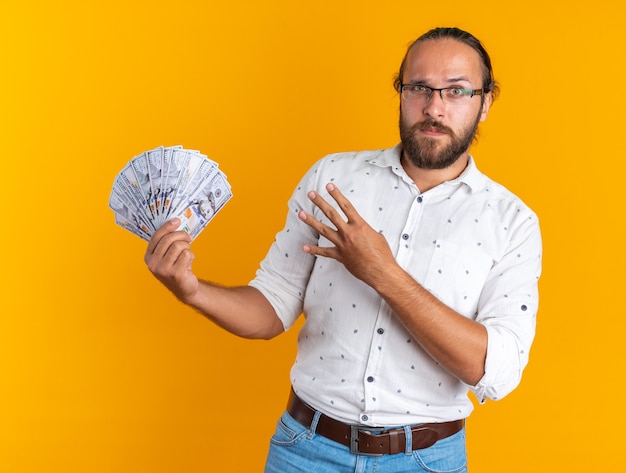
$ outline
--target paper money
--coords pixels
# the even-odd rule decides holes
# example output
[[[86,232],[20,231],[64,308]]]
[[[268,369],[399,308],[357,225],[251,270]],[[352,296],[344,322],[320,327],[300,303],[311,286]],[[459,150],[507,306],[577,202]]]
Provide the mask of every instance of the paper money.
[[[218,164],[196,150],[187,150],[180,146],[165,147],[161,146],[133,157],[115,178],[108,205],[114,211],[116,224],[145,240],[149,241],[154,231],[173,218],[178,218],[182,221],[179,229],[188,232],[194,240],[214,217],[232,197],[231,187]]]

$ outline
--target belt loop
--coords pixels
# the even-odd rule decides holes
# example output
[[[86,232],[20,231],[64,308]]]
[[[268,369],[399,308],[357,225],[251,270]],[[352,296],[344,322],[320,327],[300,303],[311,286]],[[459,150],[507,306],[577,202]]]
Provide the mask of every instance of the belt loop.
[[[406,443],[405,446],[405,454],[410,455],[413,451],[412,430],[410,425],[406,425],[402,428],[404,429]]]
[[[309,430],[308,436],[309,440],[313,438],[313,437],[316,432],[318,423],[320,418],[322,414],[321,412],[316,410],[310,425]]]

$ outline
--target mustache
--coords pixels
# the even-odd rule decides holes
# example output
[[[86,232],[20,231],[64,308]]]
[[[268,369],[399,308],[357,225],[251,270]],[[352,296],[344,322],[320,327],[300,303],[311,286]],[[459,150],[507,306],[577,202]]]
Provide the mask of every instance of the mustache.
[[[433,130],[440,132],[449,134],[454,135],[453,130],[439,122],[432,119],[428,119],[424,121],[415,124],[412,126],[413,131],[420,130],[420,131]]]

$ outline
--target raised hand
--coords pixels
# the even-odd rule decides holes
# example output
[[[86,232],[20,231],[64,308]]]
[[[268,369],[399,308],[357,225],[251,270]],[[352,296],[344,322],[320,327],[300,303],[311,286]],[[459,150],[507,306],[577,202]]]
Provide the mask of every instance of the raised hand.
[[[308,253],[332,258],[342,263],[354,276],[375,288],[378,282],[385,277],[384,268],[396,264],[395,260],[387,242],[383,236],[369,225],[358,213],[351,203],[334,184],[328,184],[326,188],[345,216],[345,220],[342,215],[316,192],[312,191],[308,194],[309,199],[321,210],[335,227],[325,225],[304,211],[300,211],[299,218],[308,225],[336,246],[329,248],[305,244],[302,249]]]

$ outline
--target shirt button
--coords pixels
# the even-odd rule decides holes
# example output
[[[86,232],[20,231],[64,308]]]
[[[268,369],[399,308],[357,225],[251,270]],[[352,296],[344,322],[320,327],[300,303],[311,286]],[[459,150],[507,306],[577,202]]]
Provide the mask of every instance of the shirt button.
[[[385,330],[382,328],[378,328],[377,331],[377,333],[382,335],[383,333],[384,335]]]
[[[409,235],[405,233],[405,234],[402,235],[402,237],[404,240],[408,240],[409,239]]]
[[[423,202],[423,198],[422,196],[418,196],[416,200],[417,200],[418,203],[422,203]]]
[[[362,415],[361,418],[361,420],[365,422],[366,421],[370,418],[366,415]]]
[[[367,378],[368,383],[369,381],[371,384],[374,380],[374,377],[370,376]]]

